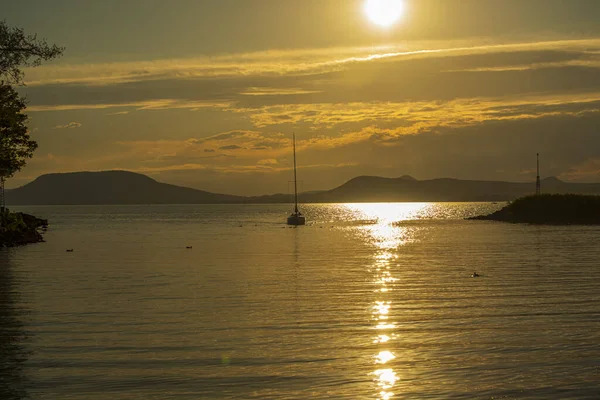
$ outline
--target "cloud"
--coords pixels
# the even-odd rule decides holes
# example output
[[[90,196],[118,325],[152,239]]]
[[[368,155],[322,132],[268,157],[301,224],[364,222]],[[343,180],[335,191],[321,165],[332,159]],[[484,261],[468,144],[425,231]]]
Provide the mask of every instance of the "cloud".
[[[488,108],[499,118],[464,119],[469,123],[462,123],[460,119],[452,123],[435,123],[435,116],[422,124],[418,133],[406,134],[405,127],[371,121],[356,130],[339,129],[338,134],[301,133],[297,140],[300,179],[306,183],[302,190],[329,189],[357,175],[376,175],[394,177],[406,174],[425,179],[444,177],[470,179],[532,181],[536,152],[542,153],[542,176],[559,176],[563,179],[582,181],[597,180],[600,140],[597,129],[600,124],[600,111],[580,111],[594,105],[576,102],[563,105],[564,99],[547,100],[545,105],[537,98],[531,105],[523,100],[516,103],[488,104]],[[286,191],[292,168],[290,139],[284,135],[257,131],[231,131],[205,138],[170,140],[125,141],[114,143],[113,147],[94,156],[67,156],[51,151],[52,157],[35,157],[27,167],[27,176],[35,176],[37,172],[110,169],[119,168],[157,175],[169,182],[194,186],[204,190],[253,194]],[[221,146],[236,145],[244,148],[235,151],[235,158],[204,152],[216,145]],[[253,151],[263,141],[273,140],[279,145]],[[479,110],[485,103],[473,104],[475,110]],[[520,117],[530,113],[537,117]],[[423,104],[423,111],[431,106]]]
[[[262,159],[264,160],[260,160],[256,163],[259,165],[276,165],[280,163],[275,159]]]
[[[309,104],[281,107],[264,111],[265,120],[260,125],[278,124],[277,113],[282,113],[298,123],[321,127],[317,132],[299,134],[297,147],[307,165],[318,165],[322,159],[330,159],[332,154],[339,154],[336,163],[343,163],[358,156],[359,163],[386,163],[378,154],[387,152],[385,148],[395,148],[429,142],[432,148],[449,147],[452,142],[464,144],[464,152],[480,151],[471,144],[481,142],[477,135],[491,143],[510,137],[513,142],[524,144],[509,131],[527,133],[523,127],[536,134],[548,129],[549,121],[561,121],[551,128],[555,133],[552,140],[559,142],[569,136],[565,134],[585,122],[600,119],[600,94],[589,93],[584,95],[577,94],[559,97],[545,95],[519,98],[458,100],[446,102],[326,104]],[[273,160],[290,157],[291,149],[290,137],[281,133],[239,130],[220,133],[209,137],[182,140],[124,141],[118,143],[128,148],[128,153],[162,165],[179,164],[198,164],[197,160],[206,159],[206,152],[214,152],[215,142],[220,150],[235,151],[235,160],[219,157],[211,160],[211,165],[230,166],[235,164],[273,166]],[[530,168],[523,165],[514,176],[523,177],[521,171]],[[493,173],[510,169],[503,165],[494,169]],[[415,154],[423,151],[426,146],[419,144]],[[556,132],[558,126],[565,131]],[[562,121],[572,121],[572,126]],[[507,152],[511,152],[510,148],[503,148]],[[420,160],[417,165],[425,166]],[[414,159],[405,155],[406,160]]]
[[[325,129],[332,129],[338,126],[353,128],[375,124],[398,135],[417,134],[440,127],[472,126],[488,121],[496,121],[516,119],[534,119],[552,115],[574,115],[600,111],[600,93],[587,93],[570,95],[542,95],[526,97],[514,97],[491,99],[482,98],[462,99],[450,101],[412,102],[329,103],[285,105],[269,106],[256,109],[237,109],[233,112],[246,114],[257,128],[273,126],[298,125],[314,130]]]
[[[132,169],[133,172],[146,173],[156,173],[173,171],[200,170],[215,172],[223,174],[240,174],[263,173],[276,173],[293,171],[293,167],[289,166],[275,167],[276,164],[266,163],[267,164],[259,163],[252,165],[234,165],[218,166],[212,165],[187,163],[189,164],[181,164],[157,167],[144,167]],[[315,170],[329,168],[341,168],[351,166],[357,166],[357,163],[345,162],[341,163],[324,163],[305,165],[300,166],[296,169],[303,170]]]
[[[573,166],[567,171],[559,175],[559,178],[570,181],[591,182],[596,182],[600,181],[600,158],[593,158]]]
[[[77,159],[67,158],[59,147],[46,149],[58,158],[31,163],[36,168],[42,165],[94,170],[101,165],[182,176],[189,170],[189,182],[203,179],[208,188],[218,188],[215,177],[238,187],[241,174],[269,175],[271,185],[288,181],[292,132],[298,133],[298,150],[304,177],[312,186],[328,188],[353,174],[415,175],[424,178],[443,175],[467,178],[530,179],[531,155],[539,151],[549,158],[546,172],[576,180],[595,179],[595,160],[600,158],[597,128],[600,124],[600,39],[467,46],[460,42],[412,43],[387,47],[273,51],[181,60],[64,66],[48,65],[30,71],[30,86],[24,89],[33,102],[28,111],[49,113],[34,116],[37,124],[58,118],[49,111],[98,110],[99,124],[89,129],[102,129],[102,121],[113,126],[107,137],[103,153],[112,155]],[[139,112],[162,111],[155,124],[139,124],[149,131],[134,134],[113,118],[102,120],[107,115],[132,114],[122,122],[132,123],[150,117]],[[157,140],[133,140],[140,137]]]
[[[28,87],[53,84],[75,84],[99,86],[149,80],[229,77],[242,76],[275,76],[289,74],[297,75],[310,74],[321,74],[339,70],[349,65],[378,61],[450,57],[485,54],[514,53],[545,50],[552,51],[575,50],[593,55],[600,46],[599,39],[584,39],[580,40],[534,41],[521,43],[472,45],[466,45],[462,42],[450,41],[410,42],[398,45],[371,47],[360,47],[278,50],[207,57],[150,61],[105,63],[93,64],[58,64],[26,69]]]
[[[44,66],[28,71],[33,80],[25,90],[33,101],[29,108],[32,112],[121,108],[121,112],[156,110],[188,109],[192,111],[206,109],[237,113],[277,107],[311,104],[346,104],[350,107],[358,103],[411,103],[421,101],[447,101],[477,98],[498,98],[523,95],[582,93],[600,91],[600,39],[574,40],[471,46],[459,42],[409,43],[404,45],[373,48],[353,48],[276,51],[184,60],[169,60],[154,62],[100,64],[72,66]],[[280,113],[271,118],[284,122],[297,123],[303,116],[296,118],[288,113]],[[205,68],[227,72],[222,74],[203,74]],[[66,80],[54,79],[63,76],[72,76]]]
[[[323,93],[320,91],[308,90],[297,88],[268,88],[252,87],[239,94],[249,96],[284,96],[293,95],[312,94]]]
[[[239,138],[252,138],[261,137],[261,134],[259,132],[249,131],[235,130],[237,131],[233,131],[221,133],[198,140],[198,142],[213,142],[226,141]]]
[[[289,147],[291,144],[291,140],[280,133],[266,133],[257,131],[243,130],[238,130],[218,134],[200,139],[194,139],[200,144],[215,142],[225,142],[232,143],[222,145],[221,149],[233,149],[250,148],[256,149],[260,148],[269,149],[279,149]]]
[[[55,129],[72,129],[79,128],[83,125],[81,123],[77,122],[70,122],[70,123],[63,125],[58,125],[52,128]]]
[[[150,61],[85,64],[61,64],[26,69],[27,86],[34,86],[60,84],[76,84],[98,86],[128,83],[145,80],[153,80],[227,77],[257,75],[274,75],[304,73],[331,70],[331,66],[379,57],[376,53],[383,50],[388,51],[391,47],[337,48],[290,50],[278,50],[207,57]]]
[[[227,165],[232,163],[231,155],[219,154],[215,154],[214,146],[218,144],[220,150],[234,151],[235,157],[239,163],[255,164],[257,160],[275,158],[291,150],[291,140],[280,133],[265,133],[254,131],[230,131],[203,138],[190,138],[183,140],[159,140],[119,141],[115,143],[132,157],[165,164],[174,163],[198,164],[198,160],[211,159],[213,164]],[[255,149],[261,147],[260,151]]]
[[[95,110],[115,108],[132,108],[138,111],[177,109],[189,109],[196,110],[204,108],[226,108],[231,107],[232,103],[224,102],[190,101],[174,99],[160,99],[156,100],[152,100],[127,103],[114,103],[92,104],[74,104],[38,105],[27,106],[27,112],[60,111],[87,110]],[[112,114],[114,115],[128,113],[128,111]]]

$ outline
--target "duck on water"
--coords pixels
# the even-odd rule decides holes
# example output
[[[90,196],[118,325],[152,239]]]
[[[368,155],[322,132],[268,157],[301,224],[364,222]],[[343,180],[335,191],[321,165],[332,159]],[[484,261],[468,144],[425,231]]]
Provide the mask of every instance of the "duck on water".
[[[290,225],[295,226],[306,225],[306,219],[304,215],[299,211],[298,204],[297,178],[296,155],[296,150],[295,133],[293,136],[293,145],[294,167],[294,194],[295,206],[294,211],[287,219],[287,224]]]

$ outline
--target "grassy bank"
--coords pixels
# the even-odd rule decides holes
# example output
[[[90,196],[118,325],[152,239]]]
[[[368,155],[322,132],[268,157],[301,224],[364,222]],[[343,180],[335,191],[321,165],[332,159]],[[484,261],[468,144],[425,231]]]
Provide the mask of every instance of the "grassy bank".
[[[12,213],[7,210],[3,213],[0,213],[0,247],[10,247],[19,246],[32,243],[44,242],[43,235],[39,232],[47,227],[48,221],[23,213]]]
[[[574,225],[591,225],[600,224],[600,196],[567,194],[568,195],[546,194],[536,196],[529,196],[517,199],[507,206],[496,212],[486,216],[482,216],[471,218],[473,220],[487,220],[517,223],[565,225],[573,224]]]

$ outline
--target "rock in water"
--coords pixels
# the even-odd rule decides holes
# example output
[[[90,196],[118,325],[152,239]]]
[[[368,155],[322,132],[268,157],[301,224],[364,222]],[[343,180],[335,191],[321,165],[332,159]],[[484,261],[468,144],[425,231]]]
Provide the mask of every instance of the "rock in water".
[[[42,235],[38,229],[46,229],[48,225],[48,221],[28,214],[20,213],[14,213],[6,212],[0,216],[0,247],[10,247],[19,246],[27,244],[43,242],[44,240]]]

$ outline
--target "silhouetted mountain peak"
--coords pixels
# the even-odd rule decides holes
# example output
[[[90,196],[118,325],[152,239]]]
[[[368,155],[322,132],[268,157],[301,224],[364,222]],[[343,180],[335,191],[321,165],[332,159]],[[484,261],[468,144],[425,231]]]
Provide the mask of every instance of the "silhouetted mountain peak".
[[[110,181],[112,184],[120,181],[127,181],[128,183],[137,182],[149,183],[153,182],[156,183],[155,180],[145,175],[123,170],[111,170],[109,171],[103,171],[93,172],[87,171],[63,173],[51,173],[40,176],[27,185],[52,183],[58,181],[62,183],[70,183],[77,184],[84,181],[89,182],[89,180],[96,181],[100,184],[103,181]]]
[[[549,177],[542,179],[542,182],[551,183],[565,183],[565,182],[561,180],[554,176],[550,177]]]
[[[413,182],[417,182],[417,180],[409,175],[405,175],[398,178],[390,178],[373,176],[369,176],[365,175],[366,176],[359,176],[352,179],[348,181],[342,186],[376,182],[381,183],[387,183],[391,184],[391,183],[400,181]]]
[[[347,181],[346,183],[354,182],[358,182],[371,180],[376,179],[388,179],[386,178],[378,177],[374,176],[362,175],[363,176],[358,176]]]
[[[413,177],[409,175],[404,175],[396,179],[410,181],[416,181],[418,180]]]
[[[7,203],[11,205],[26,204],[30,205],[41,204],[47,205],[102,204],[206,204],[229,203],[285,203],[290,201],[291,197],[285,194],[268,196],[246,197],[218,194],[158,182],[147,176],[131,172],[130,171],[81,172],[62,174],[50,174],[41,176],[31,183],[6,192]],[[523,182],[475,181],[446,178],[427,180],[417,180],[409,176],[403,176],[399,178],[388,178],[372,176],[359,176],[332,190],[300,193],[301,202],[316,203],[324,202],[329,203],[428,201],[496,201],[509,200],[535,193],[535,182]],[[564,182],[555,177],[550,177],[543,180],[541,189],[546,193],[575,193],[600,194],[600,184],[589,184]]]
[[[242,202],[243,198],[238,196],[226,195],[211,193],[195,189],[161,183],[145,175],[127,171],[113,170],[115,171],[56,173],[43,175],[24,186],[14,189],[7,193],[7,203],[12,204],[54,204],[59,205],[82,204],[193,204]]]

